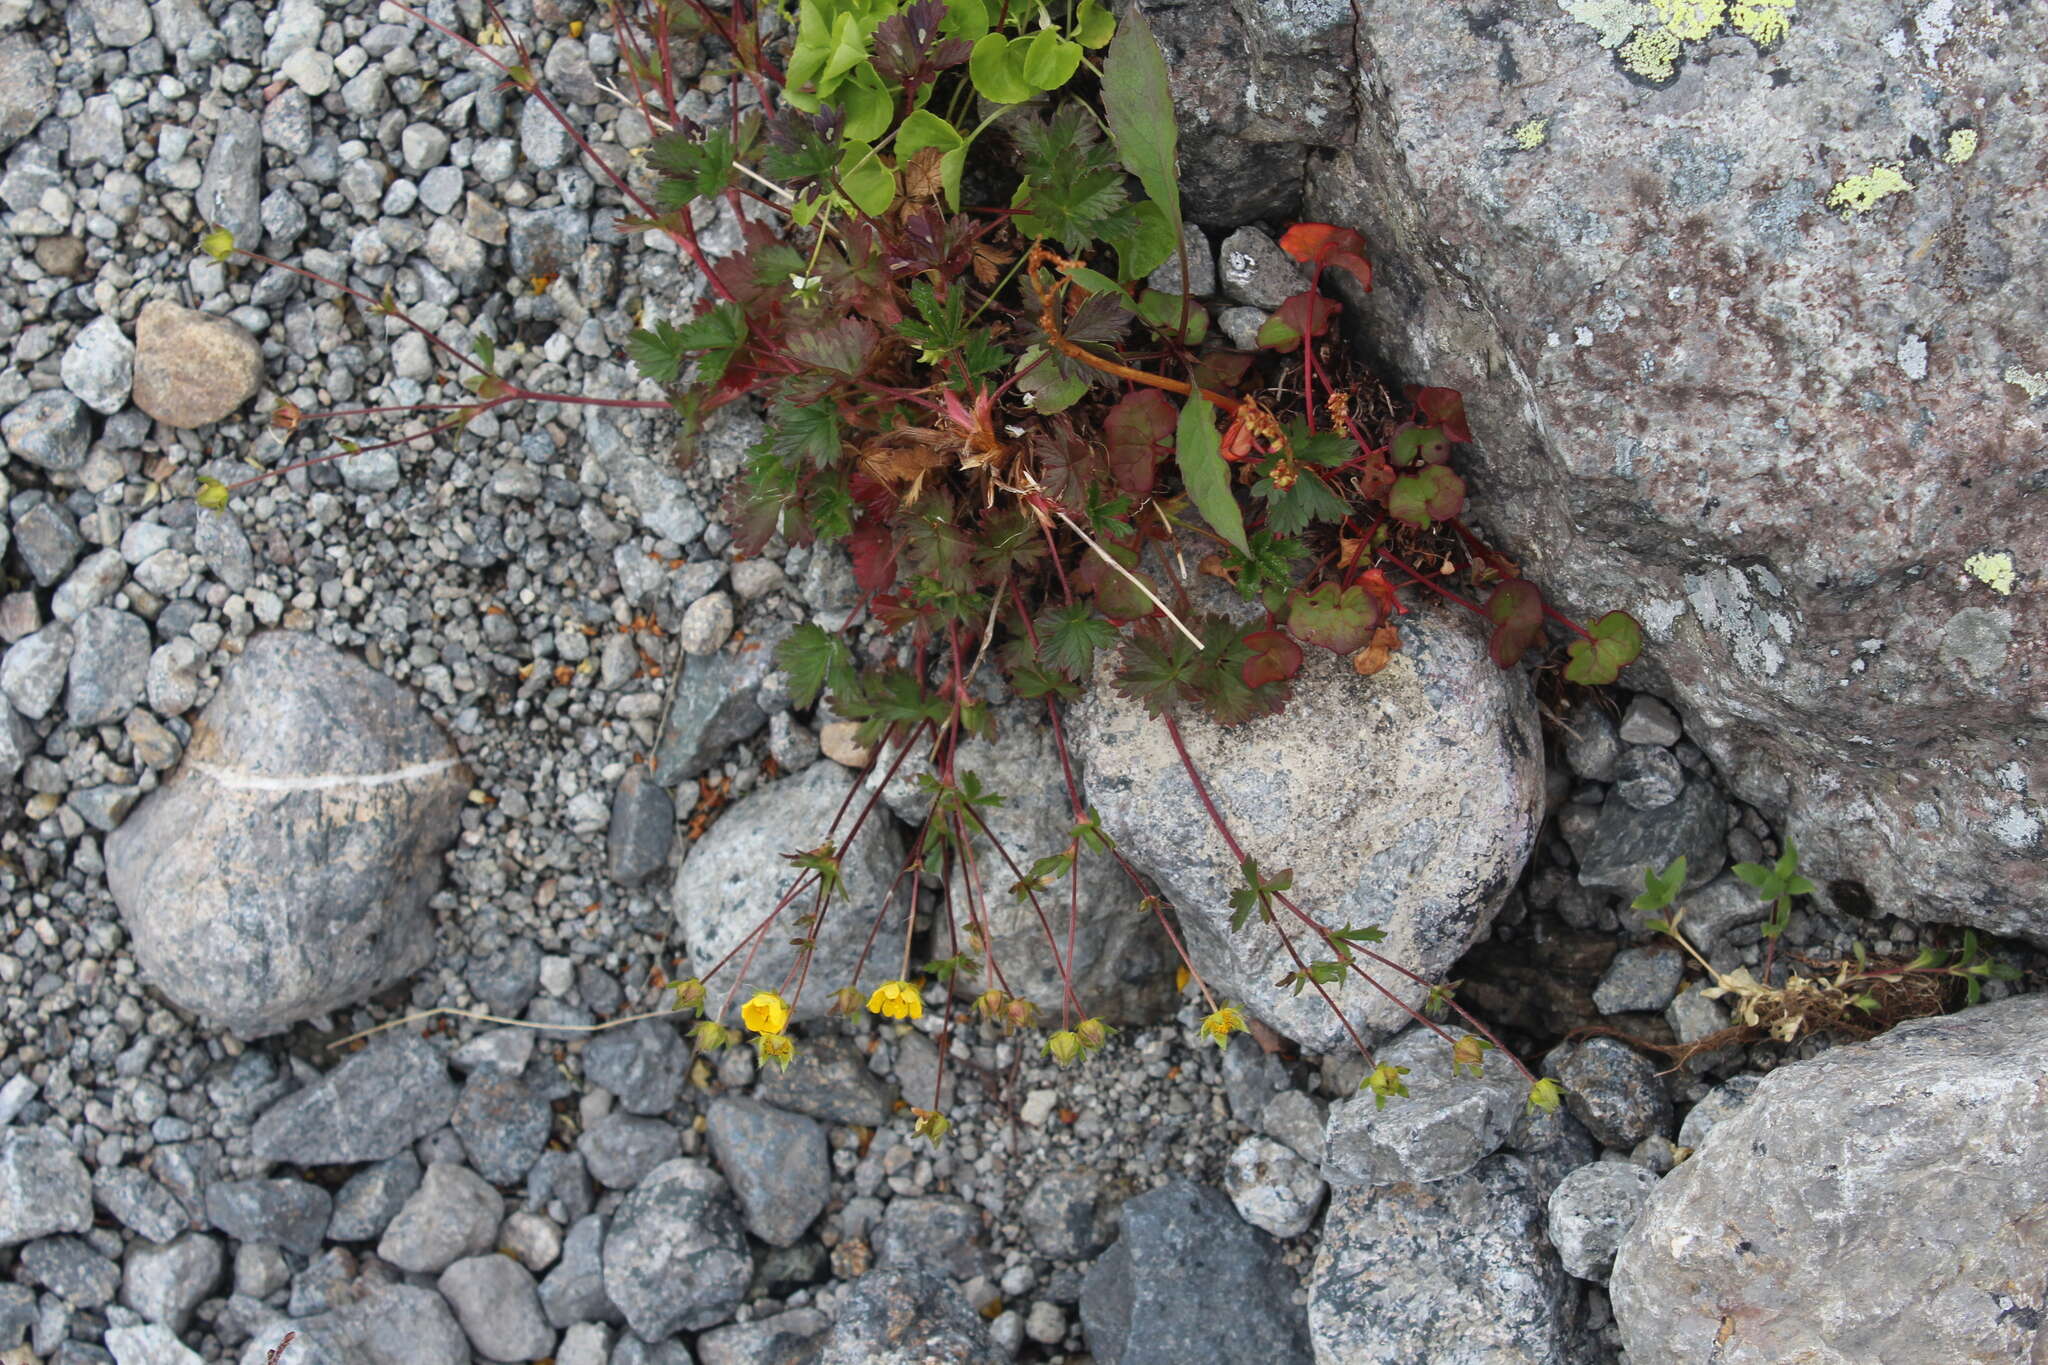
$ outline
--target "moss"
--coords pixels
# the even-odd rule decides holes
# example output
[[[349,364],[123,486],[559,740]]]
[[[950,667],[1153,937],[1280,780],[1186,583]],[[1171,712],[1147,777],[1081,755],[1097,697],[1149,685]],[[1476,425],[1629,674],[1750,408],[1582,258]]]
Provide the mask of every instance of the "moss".
[[[1980,137],[1974,128],[1963,127],[1949,132],[1943,159],[1951,165],[1960,165],[1972,159],[1977,151]]]
[[[1866,173],[1847,177],[1830,188],[1826,201],[1827,207],[1844,209],[1846,215],[1866,213],[1890,195],[1911,191],[1915,187],[1905,179],[1898,164],[1873,164]]]
[[[1996,554],[1978,553],[1965,561],[1964,568],[1971,574],[2001,596],[2010,595],[2016,580],[2016,571],[2010,554],[2002,552]]]
[[[1548,117],[1532,116],[1513,127],[1509,132],[1510,141],[1517,149],[1527,151],[1536,149],[1547,141]]]

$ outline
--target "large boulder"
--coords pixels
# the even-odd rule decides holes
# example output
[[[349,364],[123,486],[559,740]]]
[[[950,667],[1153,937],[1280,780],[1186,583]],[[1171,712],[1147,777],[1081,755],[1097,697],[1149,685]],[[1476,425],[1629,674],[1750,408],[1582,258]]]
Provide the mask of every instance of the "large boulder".
[[[1294,900],[1328,927],[1377,925],[1388,936],[1373,949],[1427,979],[1439,979],[1489,923],[1533,846],[1542,808],[1542,741],[1527,681],[1490,663],[1483,630],[1465,617],[1424,602],[1399,622],[1404,646],[1381,673],[1361,678],[1345,658],[1311,646],[1285,712],[1227,729],[1190,714],[1178,719],[1188,750],[1209,794],[1265,876],[1292,868]],[[1211,824],[1163,723],[1116,693],[1105,661],[1088,696],[1072,710],[1072,744],[1086,774],[1086,796],[1123,852],[1174,904],[1193,965],[1220,997],[1229,997],[1313,1051],[1351,1047],[1349,1034],[1317,993],[1277,984],[1295,965],[1275,928],[1254,922],[1233,933],[1229,893],[1245,883],[1237,860]],[[1411,1016],[1379,989],[1353,975],[1328,990],[1367,1042],[1398,1030]],[[1423,1000],[1424,987],[1381,968],[1379,982],[1410,1005]],[[1330,955],[1282,910],[1292,942],[1305,960]]]
[[[969,737],[956,746],[954,772],[976,776],[984,792],[1001,796],[1001,805],[977,807],[976,814],[1019,870],[1013,871],[982,833],[968,826],[976,863],[972,883],[958,862],[951,875],[953,911],[965,929],[970,904],[980,903],[1000,983],[993,972],[975,980],[975,990],[998,984],[1054,1015],[1062,1004],[1061,962],[1067,967],[1081,1010],[1118,1026],[1159,1021],[1177,1005],[1172,969],[1177,961],[1157,917],[1138,908],[1145,894],[1111,856],[1082,850],[1074,895],[1065,876],[1037,895],[1036,906],[1008,890],[1040,857],[1058,853],[1073,845],[1076,819],[1054,735],[1035,704],[1003,708],[993,739]],[[884,791],[891,810],[914,829],[923,826],[933,798],[917,785],[930,766],[914,759],[900,766]],[[887,771],[887,755],[869,781],[876,784]],[[1081,764],[1073,758],[1076,781],[1081,781]]]
[[[1461,389],[1478,444],[1463,454],[1482,523],[1567,612],[1630,608],[1646,627],[1647,649],[1630,682],[1674,699],[1738,795],[1788,830],[1837,909],[1966,922],[2048,943],[2048,873],[2040,796],[2048,776],[2048,693],[2042,683],[2048,519],[2038,514],[2048,390],[2048,183],[2037,162],[2048,121],[2031,56],[2048,48],[2048,12],[2035,5],[1966,20],[1950,8],[1505,1],[1427,7],[1361,0],[1357,10],[1357,133],[1334,153],[1312,155],[1304,215],[1361,229],[1371,242],[1378,283],[1356,314],[1373,350],[1409,379]]]
[[[1615,1315],[1632,1362],[1854,1362],[2013,1361],[2040,1359],[2048,1347],[2043,1267],[2048,1261],[2047,1109],[2039,1059],[2048,1040],[2048,996],[2030,996],[1942,1018],[1908,1022],[1865,1044],[1837,1048],[1767,1075],[1746,1105],[1716,1122],[1697,1153],[1661,1181],[1621,1245],[1610,1286]]]
[[[107,878],[146,973],[173,1001],[245,1036],[258,1036],[362,999],[404,978],[429,960],[435,935],[426,904],[442,877],[442,852],[453,842],[470,776],[446,735],[401,686],[308,633],[272,632],[253,637],[196,723],[181,767],[106,840]]]
[[[856,984],[863,995],[898,974],[909,897],[896,884],[903,856],[902,840],[880,802],[849,846],[847,835],[862,805],[857,799],[835,829],[835,821],[856,780],[836,763],[818,763],[798,774],[758,789],[730,808],[693,848],[674,881],[674,911],[688,950],[691,974],[705,976],[723,961],[727,964],[709,986],[721,1000],[736,974],[743,973],[739,1001],[759,990],[781,989],[800,952],[789,940],[808,934],[816,943],[802,994],[791,1001],[793,1019],[821,1018],[829,1009],[833,991]],[[842,896],[835,896],[814,932],[797,924],[816,909],[815,896],[808,891],[784,908],[775,923],[763,929],[763,920],[800,875],[785,855],[819,847],[831,838],[839,847]],[[870,932],[879,913],[883,919],[869,950]]]

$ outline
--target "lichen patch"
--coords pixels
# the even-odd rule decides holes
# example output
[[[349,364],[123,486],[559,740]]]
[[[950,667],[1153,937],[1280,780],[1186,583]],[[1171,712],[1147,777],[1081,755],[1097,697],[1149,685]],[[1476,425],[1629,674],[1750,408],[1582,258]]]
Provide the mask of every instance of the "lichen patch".
[[[2016,573],[2014,563],[2009,553],[1980,553],[1965,560],[1964,567],[1967,572],[2001,596],[2009,596],[2016,582]]]
[[[1901,164],[1874,164],[1863,174],[1846,177],[1831,187],[1826,199],[1827,207],[1843,209],[1845,216],[1866,213],[1886,198],[1896,194],[1909,192],[1916,187],[1904,177]]]

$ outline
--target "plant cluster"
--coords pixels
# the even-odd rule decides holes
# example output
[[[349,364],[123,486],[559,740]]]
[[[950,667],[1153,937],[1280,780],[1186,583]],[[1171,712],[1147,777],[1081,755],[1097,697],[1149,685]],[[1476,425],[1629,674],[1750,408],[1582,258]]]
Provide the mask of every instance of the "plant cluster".
[[[1404,977],[1439,1007],[1415,1012],[1475,1072],[1497,1041],[1438,984],[1377,953],[1378,928],[1326,925],[1294,900],[1291,871],[1264,872],[1217,811],[1180,736],[1185,719],[1236,725],[1281,711],[1311,648],[1336,652],[1367,676],[1388,665],[1415,592],[1452,601],[1483,618],[1500,667],[1547,655],[1553,627],[1566,636],[1560,682],[1606,684],[1640,651],[1640,628],[1625,612],[1573,623],[1463,521],[1468,490],[1452,454],[1472,437],[1458,392],[1424,386],[1395,395],[1345,357],[1325,276],[1372,288],[1363,237],[1339,225],[1295,224],[1279,244],[1307,269],[1308,286],[1271,313],[1250,352],[1219,345],[1202,301],[1147,282],[1188,277],[1167,64],[1139,7],[1117,19],[1096,0],[801,0],[782,38],[747,2],[612,3],[634,105],[654,135],[636,172],[603,171],[632,207],[621,227],[666,233],[702,271],[711,296],[688,318],[646,320],[629,354],[662,401],[537,393],[502,375],[488,341],[466,353],[420,329],[460,373],[469,396],[420,408],[438,420],[391,443],[456,432],[482,412],[529,400],[672,408],[688,435],[709,411],[747,395],[765,406],[767,428],[726,508],[742,554],[782,543],[842,543],[886,646],[858,651],[852,631],[800,626],[778,653],[799,706],[827,697],[893,775],[916,753],[928,810],[898,886],[941,870],[933,920],[951,955],[923,967],[944,989],[946,1030],[960,1002],[990,1021],[1033,1028],[1041,1005],[1062,1017],[1043,1047],[1063,1065],[1106,1046],[1110,1030],[1077,998],[1055,923],[1087,856],[1122,863],[1140,909],[1171,921],[1082,800],[1067,759],[1060,708],[1091,684],[1113,686],[1165,726],[1212,823],[1242,867],[1233,927],[1278,936],[1294,966],[1284,983],[1322,995],[1348,978]],[[678,1007],[704,1009],[700,1046],[736,1041],[724,1023],[761,944],[780,934],[798,946],[797,966],[739,1011],[764,1061],[788,1064],[790,1003],[802,996],[820,929],[843,901],[839,859],[875,813],[872,794],[790,859],[796,878],[745,946],[705,975],[729,974],[722,1006],[696,978],[678,985]],[[1070,842],[1027,863],[995,837],[981,814],[1004,799],[954,762],[961,740],[994,726],[976,679],[984,665],[1046,711],[1072,802]],[[988,900],[1004,888],[1042,922],[1066,985],[1056,1007],[1012,992],[988,932]],[[719,49],[755,101],[731,100],[724,123],[699,127],[682,114],[671,58],[683,41]],[[485,43],[443,29],[560,117],[517,38],[497,23]],[[1200,543],[1198,569],[1257,604],[1248,623],[1196,610],[1174,546]],[[896,977],[864,1003],[884,1019],[922,1014],[910,918]],[[697,214],[718,199],[743,223],[743,249],[714,262],[700,249]],[[1221,1045],[1247,1025],[1238,1006],[1210,997],[1201,1032]],[[1397,1068],[1379,1066],[1364,1085],[1380,1103],[1404,1093]],[[416,326],[394,302],[337,286],[372,315]],[[310,414],[284,408],[280,426],[387,411]],[[1523,1068],[1535,1104],[1554,1108],[1558,1091]],[[921,1109],[918,1130],[937,1142],[947,1123]],[[203,244],[222,259],[240,251],[219,231]],[[1455,1038],[1437,1019],[1454,1011],[1475,1031]],[[233,489],[207,482],[200,501],[222,506]],[[897,952],[870,930],[864,954]],[[849,985],[834,1006],[864,1007]]]

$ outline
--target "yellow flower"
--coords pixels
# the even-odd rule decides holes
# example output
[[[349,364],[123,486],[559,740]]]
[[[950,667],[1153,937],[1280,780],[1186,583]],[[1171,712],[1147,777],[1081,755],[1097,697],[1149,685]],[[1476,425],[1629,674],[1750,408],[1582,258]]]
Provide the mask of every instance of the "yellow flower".
[[[867,1010],[892,1019],[911,1019],[922,1018],[924,1006],[917,987],[908,980],[887,981],[875,989],[868,999]]]
[[[912,1107],[915,1118],[913,1136],[925,1137],[934,1148],[939,1147],[952,1122],[939,1111]]]
[[[744,1025],[760,1034],[781,1034],[786,1028],[790,1012],[789,1007],[777,992],[764,991],[758,993],[742,1006],[741,1014]]]
[[[785,1033],[764,1033],[756,1037],[757,1057],[763,1066],[774,1064],[780,1071],[786,1071],[793,1057],[793,1042]]]
[[[1241,1012],[1234,1006],[1227,1004],[1203,1018],[1199,1031],[1206,1037],[1214,1041],[1219,1048],[1227,1048],[1229,1038],[1233,1033],[1247,1031],[1247,1025]]]

